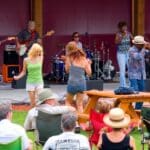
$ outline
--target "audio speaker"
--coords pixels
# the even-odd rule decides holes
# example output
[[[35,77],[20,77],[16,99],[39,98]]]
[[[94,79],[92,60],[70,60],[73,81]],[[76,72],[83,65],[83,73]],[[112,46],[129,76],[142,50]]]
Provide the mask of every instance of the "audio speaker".
[[[12,82],[13,78],[13,76],[19,74],[20,70],[20,66],[18,65],[5,65],[5,63],[2,67],[2,71],[3,79],[4,82]]]
[[[145,86],[144,89],[145,92],[150,92],[150,79],[147,79],[143,82],[145,82],[144,85]]]
[[[99,90],[103,90],[103,81],[101,80],[88,80],[86,81],[87,89],[87,90],[91,90],[94,89]]]
[[[18,65],[19,63],[19,57],[17,53],[15,52],[17,51],[7,51],[5,50],[3,54],[4,54],[3,59],[3,63],[6,65],[12,65],[13,64]]]
[[[11,84],[11,87],[17,89],[24,89],[26,86],[26,74],[25,76],[18,80],[13,80]]]

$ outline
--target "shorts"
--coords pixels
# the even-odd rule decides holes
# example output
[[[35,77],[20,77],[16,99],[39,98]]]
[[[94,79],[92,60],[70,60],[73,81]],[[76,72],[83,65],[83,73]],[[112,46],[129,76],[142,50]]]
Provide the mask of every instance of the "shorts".
[[[26,86],[26,91],[33,91],[43,89],[44,86],[43,83],[27,83]]]
[[[67,87],[67,92],[73,94],[74,95],[78,93],[81,93],[86,90],[86,84],[74,85],[69,84]]]

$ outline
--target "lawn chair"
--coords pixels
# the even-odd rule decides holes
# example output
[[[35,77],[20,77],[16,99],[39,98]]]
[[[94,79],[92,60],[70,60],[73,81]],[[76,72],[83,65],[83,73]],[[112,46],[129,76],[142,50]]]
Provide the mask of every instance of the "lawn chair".
[[[0,150],[22,150],[22,146],[21,137],[18,137],[18,138],[8,143],[0,143]]]
[[[40,111],[38,111],[38,116],[36,118],[36,128],[37,128],[35,132],[36,132],[36,143],[37,145],[41,144],[39,145],[44,145],[45,143],[48,139],[50,137],[54,135],[57,135],[61,133],[62,132],[61,127],[61,114],[55,114],[57,115],[51,114],[50,114]]]
[[[99,133],[102,128],[107,127],[109,126],[105,125],[104,121],[103,123],[103,118],[105,114],[99,113],[94,110],[91,110],[90,115],[90,123],[92,127],[93,131],[92,130],[92,134],[89,139],[89,141],[92,148],[93,143],[95,145],[97,145],[100,133],[99,135]],[[110,130],[110,128],[107,129]]]
[[[142,129],[142,146],[143,144],[142,149],[143,150],[144,150],[144,145],[147,144],[148,144],[148,150],[150,150],[150,106],[143,106],[141,113],[142,119],[142,124],[143,122]],[[144,131],[144,124],[147,130],[147,132]]]

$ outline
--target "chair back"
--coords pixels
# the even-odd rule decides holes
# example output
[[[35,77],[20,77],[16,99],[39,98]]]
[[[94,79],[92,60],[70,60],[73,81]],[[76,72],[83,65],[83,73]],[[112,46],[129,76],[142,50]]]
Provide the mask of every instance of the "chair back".
[[[150,133],[150,106],[143,106],[142,109],[141,114],[143,121],[146,126],[148,132]]]
[[[22,150],[22,146],[21,137],[18,137],[18,138],[13,141],[12,141],[8,143],[0,143],[0,150]]]
[[[45,141],[46,142],[48,138],[54,135],[57,135],[61,133],[62,132],[61,127],[61,114],[50,114],[43,112],[39,110],[38,113],[38,115],[36,119],[36,125],[38,133],[38,142],[43,145],[44,145]]]

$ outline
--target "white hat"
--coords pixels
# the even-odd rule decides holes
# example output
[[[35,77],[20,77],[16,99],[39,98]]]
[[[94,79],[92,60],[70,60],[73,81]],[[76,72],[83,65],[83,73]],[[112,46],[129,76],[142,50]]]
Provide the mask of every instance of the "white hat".
[[[138,35],[137,37],[136,35],[132,41],[134,44],[146,44],[148,42],[145,41],[143,36]]]
[[[128,125],[130,122],[130,116],[124,113],[124,111],[120,108],[115,108],[111,109],[108,115],[104,116],[103,121],[109,126],[113,128],[123,128],[127,126],[128,126]]]
[[[49,99],[53,99],[57,100],[59,98],[58,95],[53,92],[49,89],[44,89],[38,94],[38,98],[37,105],[39,105],[45,101]]]

